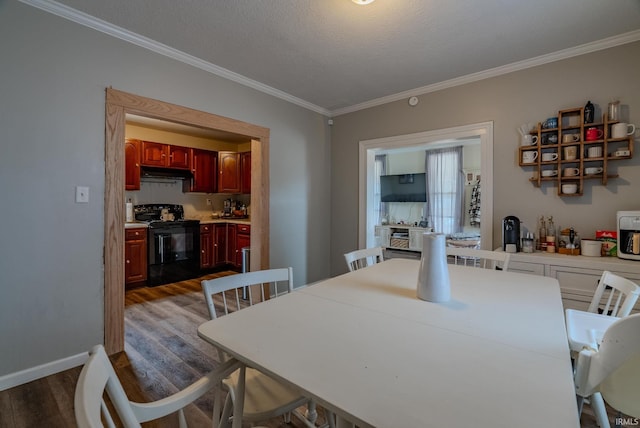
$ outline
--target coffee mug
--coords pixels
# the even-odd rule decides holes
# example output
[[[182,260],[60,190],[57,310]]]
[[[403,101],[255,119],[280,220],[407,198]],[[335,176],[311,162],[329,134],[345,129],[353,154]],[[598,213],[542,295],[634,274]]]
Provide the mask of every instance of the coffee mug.
[[[575,160],[577,157],[577,146],[567,146],[569,147],[564,147],[564,159],[567,160]]]
[[[603,168],[601,167],[588,167],[586,168],[585,169],[585,174],[588,175],[592,175],[599,174],[603,172]]]
[[[523,163],[532,163],[536,160],[538,156],[538,152],[534,151],[526,151],[522,153],[522,159]]]
[[[552,177],[557,175],[558,173],[558,171],[556,170],[543,170],[541,174],[544,177]]]
[[[587,150],[587,156],[590,158],[601,158],[603,154],[603,150],[602,146],[595,146],[593,147],[589,147]]]
[[[580,136],[577,134],[573,133],[571,134],[564,134],[563,137],[563,142],[566,143],[577,142],[580,140]]]
[[[623,123],[619,123],[612,125],[612,138],[625,138],[630,135],[634,134],[636,129],[635,125],[631,124]]]
[[[554,161],[558,159],[558,154],[556,153],[543,153],[541,157],[541,160],[544,162]]]
[[[578,185],[574,183],[570,183],[568,184],[562,184],[561,189],[562,189],[562,193],[567,194],[573,194],[577,193],[578,187]]]
[[[603,137],[603,132],[600,128],[592,127],[587,129],[586,134],[586,140],[590,141],[597,140]]]
[[[524,135],[522,139],[522,144],[523,146],[532,145],[536,145],[538,141],[538,136],[528,135]]]
[[[575,176],[579,175],[580,171],[578,168],[565,168],[563,171],[563,176],[568,177]]]
[[[552,118],[548,118],[542,125],[542,127],[547,129],[556,128],[558,124],[557,117],[550,117]]]

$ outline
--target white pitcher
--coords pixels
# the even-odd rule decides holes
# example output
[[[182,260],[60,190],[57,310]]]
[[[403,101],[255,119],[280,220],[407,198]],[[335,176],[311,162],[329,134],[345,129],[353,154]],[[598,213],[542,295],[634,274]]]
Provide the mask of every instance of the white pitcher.
[[[423,245],[417,285],[417,294],[420,299],[437,303],[442,302],[446,302],[450,300],[450,283],[446,251],[446,235],[437,233],[423,233]]]

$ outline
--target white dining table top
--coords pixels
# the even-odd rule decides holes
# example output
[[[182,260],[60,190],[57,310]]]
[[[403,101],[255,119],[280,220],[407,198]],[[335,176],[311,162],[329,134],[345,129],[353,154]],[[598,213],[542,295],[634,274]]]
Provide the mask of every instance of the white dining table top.
[[[602,314],[570,309],[566,309],[565,313],[567,333],[570,348],[572,351],[579,352],[586,347],[593,349],[597,349],[601,342],[605,332],[615,321],[619,320],[619,318]]]
[[[579,427],[568,345],[558,282],[553,278],[449,265],[452,299],[446,303],[432,303],[416,298],[416,289],[419,261],[392,259],[376,265],[317,283],[292,293],[201,325],[198,330],[201,337],[247,364],[298,387],[302,392],[360,427],[432,427],[453,426],[494,427]]]

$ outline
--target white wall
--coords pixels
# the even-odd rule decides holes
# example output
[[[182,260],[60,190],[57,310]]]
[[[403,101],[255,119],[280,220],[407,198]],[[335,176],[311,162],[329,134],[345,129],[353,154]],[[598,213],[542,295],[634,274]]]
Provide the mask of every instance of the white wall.
[[[532,168],[523,168],[517,165],[518,128],[522,123],[543,121],[563,109],[584,106],[588,99],[604,108],[610,100],[618,99],[628,107],[629,122],[640,125],[640,41],[496,77],[419,96],[420,103],[412,108],[403,100],[335,117],[331,140],[332,174],[331,270],[334,275],[346,271],[342,254],[356,247],[358,242],[358,168],[358,141],[402,135],[490,121],[494,123],[493,246],[501,245],[501,219],[509,215],[519,216],[525,227],[534,227],[539,215],[553,216],[557,225],[574,227],[583,236],[592,236],[596,229],[611,229],[615,227],[616,211],[640,209],[640,157],[637,149],[634,159],[609,164],[619,176],[605,187],[592,180],[586,184],[583,197],[560,198],[554,187],[547,185],[537,189],[529,182]],[[612,69],[616,77],[611,80]]]
[[[79,353],[103,341],[103,266],[105,91],[108,87],[252,123],[270,128],[271,240],[270,254],[272,267],[293,266],[296,285],[327,277],[329,272],[329,136],[326,117],[100,33],[13,0],[0,2],[0,128],[2,132],[0,163],[0,199],[7,221],[0,223],[0,234],[4,245],[0,246],[0,376]],[[90,202],[86,205],[73,203],[77,184],[90,187]]]

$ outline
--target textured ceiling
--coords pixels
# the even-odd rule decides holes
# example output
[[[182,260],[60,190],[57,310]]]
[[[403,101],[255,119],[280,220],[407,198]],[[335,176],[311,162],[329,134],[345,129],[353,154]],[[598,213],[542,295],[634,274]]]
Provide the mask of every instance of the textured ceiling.
[[[63,5],[165,45],[267,87],[300,100],[323,112],[337,113],[396,94],[405,94],[466,76],[540,57],[556,58],[559,52],[624,34],[623,41],[640,40],[640,0],[541,0],[531,1],[509,0],[378,0],[366,7],[347,0],[61,0],[57,3],[47,0],[22,0],[27,3]]]

